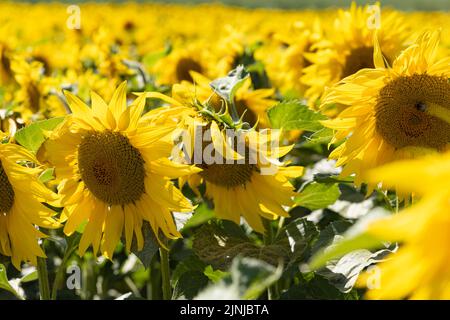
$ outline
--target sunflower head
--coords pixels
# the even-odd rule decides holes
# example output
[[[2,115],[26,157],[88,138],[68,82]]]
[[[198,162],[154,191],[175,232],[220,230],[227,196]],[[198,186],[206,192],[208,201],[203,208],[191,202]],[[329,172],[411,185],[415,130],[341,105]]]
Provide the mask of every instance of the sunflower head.
[[[151,115],[143,116],[146,96],[142,94],[127,107],[127,88],[125,81],[115,91],[109,105],[97,94],[91,93],[92,107],[87,106],[82,100],[66,91],[66,96],[72,113],[58,129],[54,131],[44,146],[43,154],[55,168],[56,177],[61,181],[58,189],[62,197],[61,204],[64,208],[62,219],[67,219],[64,230],[69,236],[81,225],[86,223],[78,252],[82,255],[91,244],[96,254],[99,248],[106,257],[111,258],[115,248],[123,234],[128,251],[135,240],[139,251],[143,246],[142,228],[144,221],[148,221],[157,239],[161,241],[161,235],[168,238],[177,238],[181,236],[176,227],[170,211],[185,212],[193,210],[192,205],[171,182],[170,179],[200,171],[192,167],[172,163],[168,158],[173,147],[169,136],[175,127],[168,125],[148,125]]]
[[[448,80],[450,76],[449,57],[437,61],[436,54],[439,42],[439,32],[426,32],[421,36],[396,59],[391,66],[387,65],[375,37],[373,61],[375,69],[366,69],[344,79],[338,84],[327,91],[323,101],[323,105],[334,103],[345,105],[346,109],[339,114],[336,119],[323,121],[324,125],[336,130],[332,143],[347,137],[346,141],[333,151],[329,157],[337,159],[337,165],[344,165],[343,174],[356,174],[356,183],[361,183],[361,174],[371,168],[399,158],[410,158],[433,152],[441,152],[447,150],[450,144],[450,84]]]
[[[211,72],[210,62],[211,60],[210,53],[201,46],[197,44],[193,44],[185,48],[175,48],[164,57],[157,62],[153,68],[155,73],[158,74],[158,82],[162,84],[170,84],[170,85],[184,81],[192,83],[194,81],[190,72],[196,72],[208,76]]]
[[[233,221],[238,224],[242,215],[253,229],[264,234],[265,230],[262,218],[273,220],[279,217],[288,215],[285,208],[293,205],[294,189],[288,179],[301,176],[303,167],[288,167],[277,159],[288,153],[293,146],[282,147],[278,145],[281,131],[267,129],[260,133],[254,128],[248,128],[241,122],[235,123],[227,112],[216,113],[209,104],[203,105],[188,92],[175,85],[173,97],[169,97],[156,93],[146,93],[147,97],[163,99],[169,105],[162,110],[151,112],[166,120],[168,114],[176,119],[177,129],[174,138],[177,145],[172,156],[178,163],[195,165],[199,170],[196,174],[187,175],[180,179],[180,184],[188,183],[198,195],[201,195],[199,188],[200,184],[205,184],[206,190],[203,196],[213,200],[215,213],[219,218]]]
[[[335,84],[346,77],[366,68],[374,68],[373,57],[374,46],[373,37],[377,33],[382,53],[388,62],[392,62],[405,46],[407,32],[405,24],[397,12],[386,10],[381,11],[379,3],[372,6],[358,6],[353,2],[349,10],[340,10],[333,26],[332,30],[328,30],[328,40],[319,41],[315,44],[316,52],[305,54],[312,64],[305,68],[302,82],[309,87],[304,94],[309,99],[310,105],[315,107],[318,99],[323,98],[325,89]],[[346,105],[329,106],[321,109],[331,118],[344,109]]]
[[[0,254],[10,256],[15,267],[20,269],[21,262],[28,262],[36,265],[37,257],[46,257],[37,240],[47,236],[35,226],[43,228],[56,228],[61,225],[52,218],[56,213],[42,203],[45,202],[53,204],[57,204],[58,196],[48,189],[39,181],[38,176],[42,169],[36,166],[38,162],[33,155],[24,148],[4,140],[0,142]],[[6,136],[0,132],[0,140]]]

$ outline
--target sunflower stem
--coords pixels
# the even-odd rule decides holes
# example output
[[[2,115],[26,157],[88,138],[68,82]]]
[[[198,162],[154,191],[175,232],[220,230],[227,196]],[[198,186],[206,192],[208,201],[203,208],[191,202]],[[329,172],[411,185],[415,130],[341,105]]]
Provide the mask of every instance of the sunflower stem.
[[[395,213],[397,214],[399,211],[399,198],[397,194],[396,193],[396,197],[395,200],[396,198],[395,205]]]
[[[232,119],[235,124],[239,122],[240,121],[240,117],[236,107],[234,99],[233,98],[230,102],[230,114]]]
[[[171,290],[170,277],[169,256],[169,251],[164,248],[160,247],[159,252],[160,250],[160,262],[162,281],[162,287],[163,299],[166,300],[171,300],[172,294]]]
[[[272,244],[274,240],[274,235],[272,227],[271,221],[266,219],[263,219],[263,223],[267,232],[264,235],[264,244],[267,246]],[[277,299],[278,295],[278,288],[277,284],[272,284],[274,285],[269,286],[267,290],[267,294],[268,300],[272,300]]]
[[[280,217],[277,230],[276,233],[275,238],[279,236],[280,233],[282,228],[283,228],[285,221],[285,217]]]
[[[62,282],[64,278],[64,272],[66,268],[67,262],[72,255],[74,253],[78,246],[81,236],[80,234],[76,234],[74,238],[69,243],[57,272],[53,283],[51,295],[51,300],[56,300],[57,296],[57,292],[60,287]]]
[[[48,276],[48,272],[47,268],[46,259],[38,256],[37,261],[37,267],[39,283],[39,288],[41,300],[50,300],[50,289]]]

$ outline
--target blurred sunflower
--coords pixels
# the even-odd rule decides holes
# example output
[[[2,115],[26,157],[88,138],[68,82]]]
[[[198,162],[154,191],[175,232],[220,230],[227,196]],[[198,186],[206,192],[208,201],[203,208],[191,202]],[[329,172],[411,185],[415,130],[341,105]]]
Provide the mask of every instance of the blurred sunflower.
[[[277,159],[288,153],[294,146],[280,147],[271,143],[279,140],[281,132],[273,132],[267,129],[261,133],[253,129],[243,130],[222,121],[223,117],[218,115],[212,106],[200,104],[196,99],[189,101],[174,94],[174,98],[166,97],[158,93],[146,93],[147,97],[164,99],[177,113],[183,115],[178,116],[180,139],[184,148],[183,155],[177,159],[182,163],[194,164],[203,171],[180,179],[181,184],[187,182],[195,191],[204,182],[206,186],[205,196],[213,200],[214,204],[214,211],[218,218],[229,220],[239,224],[241,215],[256,232],[265,233],[265,228],[261,217],[272,220],[282,216],[288,216],[285,207],[293,207],[294,188],[288,179],[301,176],[304,168],[295,166],[285,167],[286,163],[282,163]],[[238,142],[230,143],[230,130],[234,131],[235,139],[241,139],[241,148]],[[210,154],[212,159],[206,159],[202,156],[199,161],[197,156],[206,152]],[[175,114],[169,109],[156,110],[152,112]],[[173,121],[173,117],[164,117],[165,120]],[[199,135],[205,139],[198,140]],[[173,89],[177,93],[177,85]]]
[[[400,158],[410,158],[433,152],[441,152],[448,149],[450,141],[450,84],[448,80],[450,76],[450,57],[436,61],[435,55],[439,44],[439,32],[425,32],[394,61],[392,67],[385,66],[385,60],[377,43],[375,41],[374,62],[376,69],[364,69],[344,79],[336,86],[329,90],[323,100],[322,104],[338,103],[349,106],[334,119],[322,121],[325,126],[336,130],[332,143],[346,138],[348,139],[330,154],[330,158],[337,159],[337,166],[344,165],[342,176],[355,174],[355,182],[358,186],[362,181],[362,174],[369,169]]]
[[[128,58],[126,53],[115,43],[114,37],[114,33],[110,31],[107,27],[101,26],[92,31],[92,42],[85,43],[81,48],[78,57],[78,61],[81,61],[84,69],[93,69],[101,75],[109,79],[124,77],[132,74],[132,72],[123,62],[124,59]]]
[[[79,254],[83,255],[91,244],[96,255],[99,248],[107,258],[112,258],[115,248],[123,232],[125,235],[126,247],[129,251],[135,234],[138,251],[143,248],[142,224],[144,219],[149,222],[155,235],[161,243],[159,229],[166,238],[174,239],[181,236],[175,225],[171,211],[188,212],[193,210],[192,205],[172,183],[170,179],[197,172],[196,168],[173,163],[166,159],[172,148],[170,140],[165,138],[174,130],[172,126],[158,126],[146,127],[141,119],[145,104],[145,95],[138,98],[127,108],[125,81],[115,91],[109,104],[92,91],[91,95],[92,107],[90,108],[80,99],[68,92],[64,93],[73,112],[61,126],[52,133],[41,154],[55,167],[56,176],[61,182],[58,188],[63,208],[62,219],[67,221],[63,232],[69,235],[86,223],[79,247]]]
[[[20,88],[14,93],[14,102],[19,106],[15,111],[20,112],[22,117],[27,123],[32,120],[63,116],[67,114],[63,101],[58,96],[62,79],[61,77],[45,76],[45,70],[44,65],[41,61],[35,60],[29,60],[24,57],[20,57],[16,56],[12,63],[12,68],[15,79]]]
[[[34,226],[46,228],[56,228],[61,225],[52,218],[56,213],[41,203],[43,202],[54,203],[58,196],[45,187],[38,179],[38,174],[42,172],[42,168],[29,166],[38,163],[34,156],[21,146],[5,142],[5,134],[0,131],[0,251],[1,255],[10,256],[15,267],[20,270],[21,262],[28,262],[36,266],[37,257],[46,257],[37,240],[47,236]]]
[[[216,46],[213,49],[214,54],[217,59],[217,63],[215,66],[216,73],[215,71],[215,76],[223,76],[227,74],[233,69],[240,63],[239,59],[242,57],[245,52],[245,48],[247,43],[245,35],[243,32],[230,25],[224,25],[224,35],[218,39]]]
[[[44,98],[43,87],[41,82],[44,72],[43,64],[38,61],[27,62],[23,57],[17,57],[11,62],[11,67],[16,81],[20,86],[15,95],[15,101],[20,107],[20,111],[27,122],[33,115],[43,111],[45,107]]]
[[[193,82],[191,72],[195,72],[209,76],[211,75],[211,68],[209,65],[212,60],[210,53],[205,49],[203,45],[197,44],[193,44],[188,47],[173,49],[169,54],[158,61],[153,68],[153,71],[158,75],[157,79],[160,84],[175,84],[184,81]]]
[[[9,83],[12,78],[11,61],[11,56],[10,58],[11,53],[8,47],[8,46],[3,43],[0,43],[0,84],[4,85],[8,83]]]
[[[450,153],[425,157],[421,159],[399,161],[370,171],[367,178],[374,183],[381,180],[389,187],[394,187],[404,193],[415,193],[423,197],[418,203],[399,213],[371,224],[368,228],[368,233],[383,240],[401,243],[399,250],[395,253],[390,255],[387,260],[378,265],[380,269],[380,286],[376,288],[370,288],[366,294],[368,299],[450,299],[450,252],[447,248],[450,244],[450,216],[448,210],[450,203]],[[365,286],[369,279],[370,274],[363,274],[358,281],[360,286]]]
[[[307,88],[305,84],[300,81],[304,69],[312,63],[305,57],[305,53],[312,53],[315,49],[315,43],[319,42],[323,36],[323,32],[320,20],[316,18],[310,25],[302,21],[297,21],[286,31],[276,33],[270,43],[270,46],[263,47],[263,49],[257,51],[257,57],[264,62],[267,72],[273,86],[278,89],[284,94],[293,95],[297,97],[302,97]]]
[[[327,35],[327,38],[316,43],[314,48],[317,52],[304,54],[305,58],[310,61],[311,65],[303,69],[302,82],[309,87],[305,92],[305,97],[309,99],[310,105],[315,106],[318,99],[322,97],[325,89],[342,79],[364,68],[373,68],[373,37],[377,31],[382,53],[389,63],[393,61],[403,48],[408,34],[405,24],[397,12],[383,12],[382,19],[377,30],[376,21],[372,21],[372,14],[368,6],[358,6],[353,2],[349,11],[339,10],[333,26],[332,33]],[[330,116],[335,116],[344,106],[331,106],[330,109],[321,108],[323,112]],[[370,22],[374,26],[369,26]],[[375,5],[379,7],[379,3]]]

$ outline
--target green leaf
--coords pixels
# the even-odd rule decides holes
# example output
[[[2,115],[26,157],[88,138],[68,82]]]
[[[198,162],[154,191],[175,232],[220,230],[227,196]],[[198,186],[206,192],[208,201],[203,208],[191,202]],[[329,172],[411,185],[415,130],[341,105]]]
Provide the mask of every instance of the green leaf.
[[[315,224],[305,218],[297,218],[281,229],[275,240],[275,245],[273,248],[278,251],[278,255],[285,250],[288,258],[285,262],[288,262],[287,268],[302,259],[314,240],[316,239],[319,233]]]
[[[159,246],[158,242],[148,222],[144,221],[142,228],[143,235],[144,239],[144,245],[142,250],[138,251],[134,240],[131,247],[131,252],[135,254],[143,264],[145,268],[149,267],[154,256],[158,252]]]
[[[307,208],[311,210],[323,209],[332,204],[338,199],[340,195],[340,191],[338,185],[333,183],[321,183],[313,182],[306,185],[299,193],[295,198],[296,204]]]
[[[360,273],[367,267],[375,263],[382,261],[392,250],[386,249],[382,249],[375,252],[372,252],[366,249],[358,249],[348,253],[339,259],[327,262],[326,268],[319,270],[318,273],[330,281],[330,283],[336,287],[340,292],[347,293],[351,291],[358,278]]]
[[[267,288],[280,278],[282,273],[282,267],[280,266],[277,268],[263,261],[257,259],[238,256],[233,261],[230,269],[229,270],[229,275],[217,283],[210,285],[196,296],[195,299],[202,300],[206,299],[211,300],[227,300],[250,299],[256,299],[264,293]]]
[[[210,84],[211,88],[220,96],[231,104],[234,103],[234,96],[237,90],[243,85],[244,81],[248,78],[249,74],[245,70],[243,65],[239,65],[234,69],[229,72],[227,76],[213,80]]]
[[[64,117],[58,117],[50,119],[36,122],[35,122],[17,131],[15,135],[15,140],[21,145],[30,151],[36,153],[46,138],[44,132],[47,131],[51,131],[57,127],[64,119]]]
[[[214,218],[214,211],[208,207],[209,206],[205,203],[201,203],[196,209],[194,213],[191,218],[187,221],[183,228],[183,230],[185,230],[191,228],[196,227]]]
[[[229,274],[220,270],[214,270],[211,265],[209,265],[205,268],[204,273],[204,275],[208,277],[212,282],[216,283],[218,282],[226,276]]]
[[[172,274],[172,279],[171,279],[174,285],[176,285],[176,284],[183,274],[190,271],[196,271],[202,273],[203,273],[207,265],[202,261],[195,255],[192,254],[179,263],[177,265],[174,270]]]
[[[326,226],[322,231],[321,229],[319,236],[317,240],[314,244],[312,248],[312,252],[316,254],[320,250],[331,244],[337,235],[342,235],[346,230],[352,226],[352,223],[346,220],[339,220],[337,221],[333,221]]]
[[[305,105],[299,100],[282,101],[268,110],[268,115],[273,128],[288,130],[293,130],[318,131],[324,128],[319,121],[327,119],[325,116],[317,112],[312,111],[309,107]]]
[[[37,270],[34,270],[21,278],[20,282],[22,283],[26,283],[31,282],[38,280],[38,274]]]
[[[188,299],[193,299],[201,290],[207,286],[208,282],[208,277],[201,272],[197,271],[188,271],[183,273],[175,285],[173,294],[172,298],[175,299],[183,298]]]
[[[324,127],[323,128],[317,131],[316,131],[308,137],[306,137],[306,143],[311,144],[328,144],[331,140],[334,134],[332,129]]]
[[[347,293],[351,291],[361,271],[372,264],[382,260],[392,250],[384,249],[372,253],[371,251],[364,249],[360,249],[350,252],[338,259],[331,260],[326,263],[326,267],[316,272],[325,278],[335,287],[340,291],[344,293]],[[320,234],[319,238],[313,248],[313,252],[317,252],[321,249],[331,246],[336,243],[342,238],[342,234],[351,227],[351,223],[344,220],[331,222]]]
[[[55,179],[54,172],[54,168],[48,168],[42,172],[39,177],[39,179],[42,183],[46,183],[54,179]]]
[[[253,243],[242,231],[238,226],[231,222],[223,220],[222,225],[215,223],[211,223],[201,226],[196,232],[194,236],[193,249],[196,255],[205,263],[212,266],[214,269],[225,270],[229,267],[233,259],[239,255],[260,259],[272,265],[278,265],[280,261],[285,262],[288,258],[290,254],[290,248],[287,241],[282,243],[268,246],[263,246]]]
[[[354,179],[352,176],[346,177],[340,177],[339,175],[323,173],[318,173],[314,175],[313,180],[319,183],[331,184],[336,183],[353,183]]]
[[[312,270],[316,270],[325,266],[328,261],[339,258],[355,250],[362,249],[371,250],[385,246],[382,240],[366,232],[368,225],[374,221],[388,216],[389,214],[385,209],[377,208],[359,219],[357,223],[348,229],[338,240],[334,239],[333,243],[329,246],[324,248],[312,257],[309,266]]]
[[[194,234],[193,249],[196,255],[204,262],[210,265],[215,269],[226,270],[230,265],[234,257],[240,254],[247,256],[253,256],[258,255],[260,248],[249,240],[244,234],[232,233],[215,223],[210,223],[200,227]]]
[[[8,291],[13,294],[18,298],[22,300],[24,299],[10,284],[7,277],[6,268],[3,264],[0,264],[0,289],[4,289],[4,290]]]
[[[296,285],[291,286],[289,289],[282,293],[281,298],[283,300],[309,300],[313,299],[315,300],[319,299],[330,300],[351,300],[358,299],[357,292],[344,293],[340,292],[337,288],[330,284],[328,280],[317,274],[312,274],[312,279],[300,279],[300,283]],[[311,274],[307,274],[308,276]]]

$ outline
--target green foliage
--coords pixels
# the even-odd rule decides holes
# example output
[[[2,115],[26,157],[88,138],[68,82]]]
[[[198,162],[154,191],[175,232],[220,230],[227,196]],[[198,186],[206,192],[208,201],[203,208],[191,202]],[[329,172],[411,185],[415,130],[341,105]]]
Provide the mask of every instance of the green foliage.
[[[15,139],[19,144],[23,146],[31,152],[36,153],[46,138],[46,132],[52,131],[54,129],[64,120],[64,117],[59,117],[33,123],[17,131],[15,135]]]
[[[280,278],[282,273],[282,268],[280,267],[276,268],[269,264],[260,260],[246,257],[238,256],[233,260],[229,271],[229,275],[224,278],[219,282],[211,285],[197,295],[196,298],[200,300],[205,299],[229,300],[246,299],[256,299],[262,295],[266,289]]]
[[[195,209],[194,213],[190,219],[186,222],[183,228],[185,230],[187,229],[196,227],[210,220],[214,217],[214,211],[210,209],[206,203],[202,203]]]
[[[358,294],[354,290],[348,293],[344,293],[340,291],[335,287],[331,284],[330,284],[328,280],[321,276],[316,274],[311,273],[307,274],[300,278],[299,283],[290,287],[290,288],[281,294],[281,299],[289,300],[312,299],[341,300],[354,300],[358,299]]]
[[[140,260],[147,269],[150,265],[152,260],[156,253],[158,252],[159,246],[158,242],[148,222],[143,223],[142,231],[144,239],[144,245],[141,251],[137,250],[137,246],[134,241],[131,247],[131,250]]]
[[[54,179],[55,178],[54,173],[54,168],[50,168],[46,169],[40,174],[39,179],[42,183],[46,183]]]
[[[317,131],[322,130],[323,128],[319,121],[327,119],[324,115],[313,111],[299,100],[282,101],[270,109],[269,108],[268,115],[273,128],[288,130],[294,130]]]
[[[295,198],[296,204],[307,208],[311,210],[315,210],[325,208],[334,203],[338,199],[340,195],[340,191],[338,185],[333,183],[321,183],[313,182],[306,185]]]
[[[8,291],[16,296],[17,298],[22,300],[23,298],[11,285],[8,280],[8,278],[6,272],[6,267],[2,264],[0,264],[0,288]]]
[[[354,225],[346,231],[338,241],[334,242],[329,246],[321,250],[311,259],[310,266],[314,271],[326,265],[327,262],[341,257],[353,251],[361,249],[372,249],[379,248],[384,246],[382,241],[374,236],[366,232],[367,225],[371,222],[386,217],[387,213],[381,209],[378,208],[373,211],[362,218]]]

